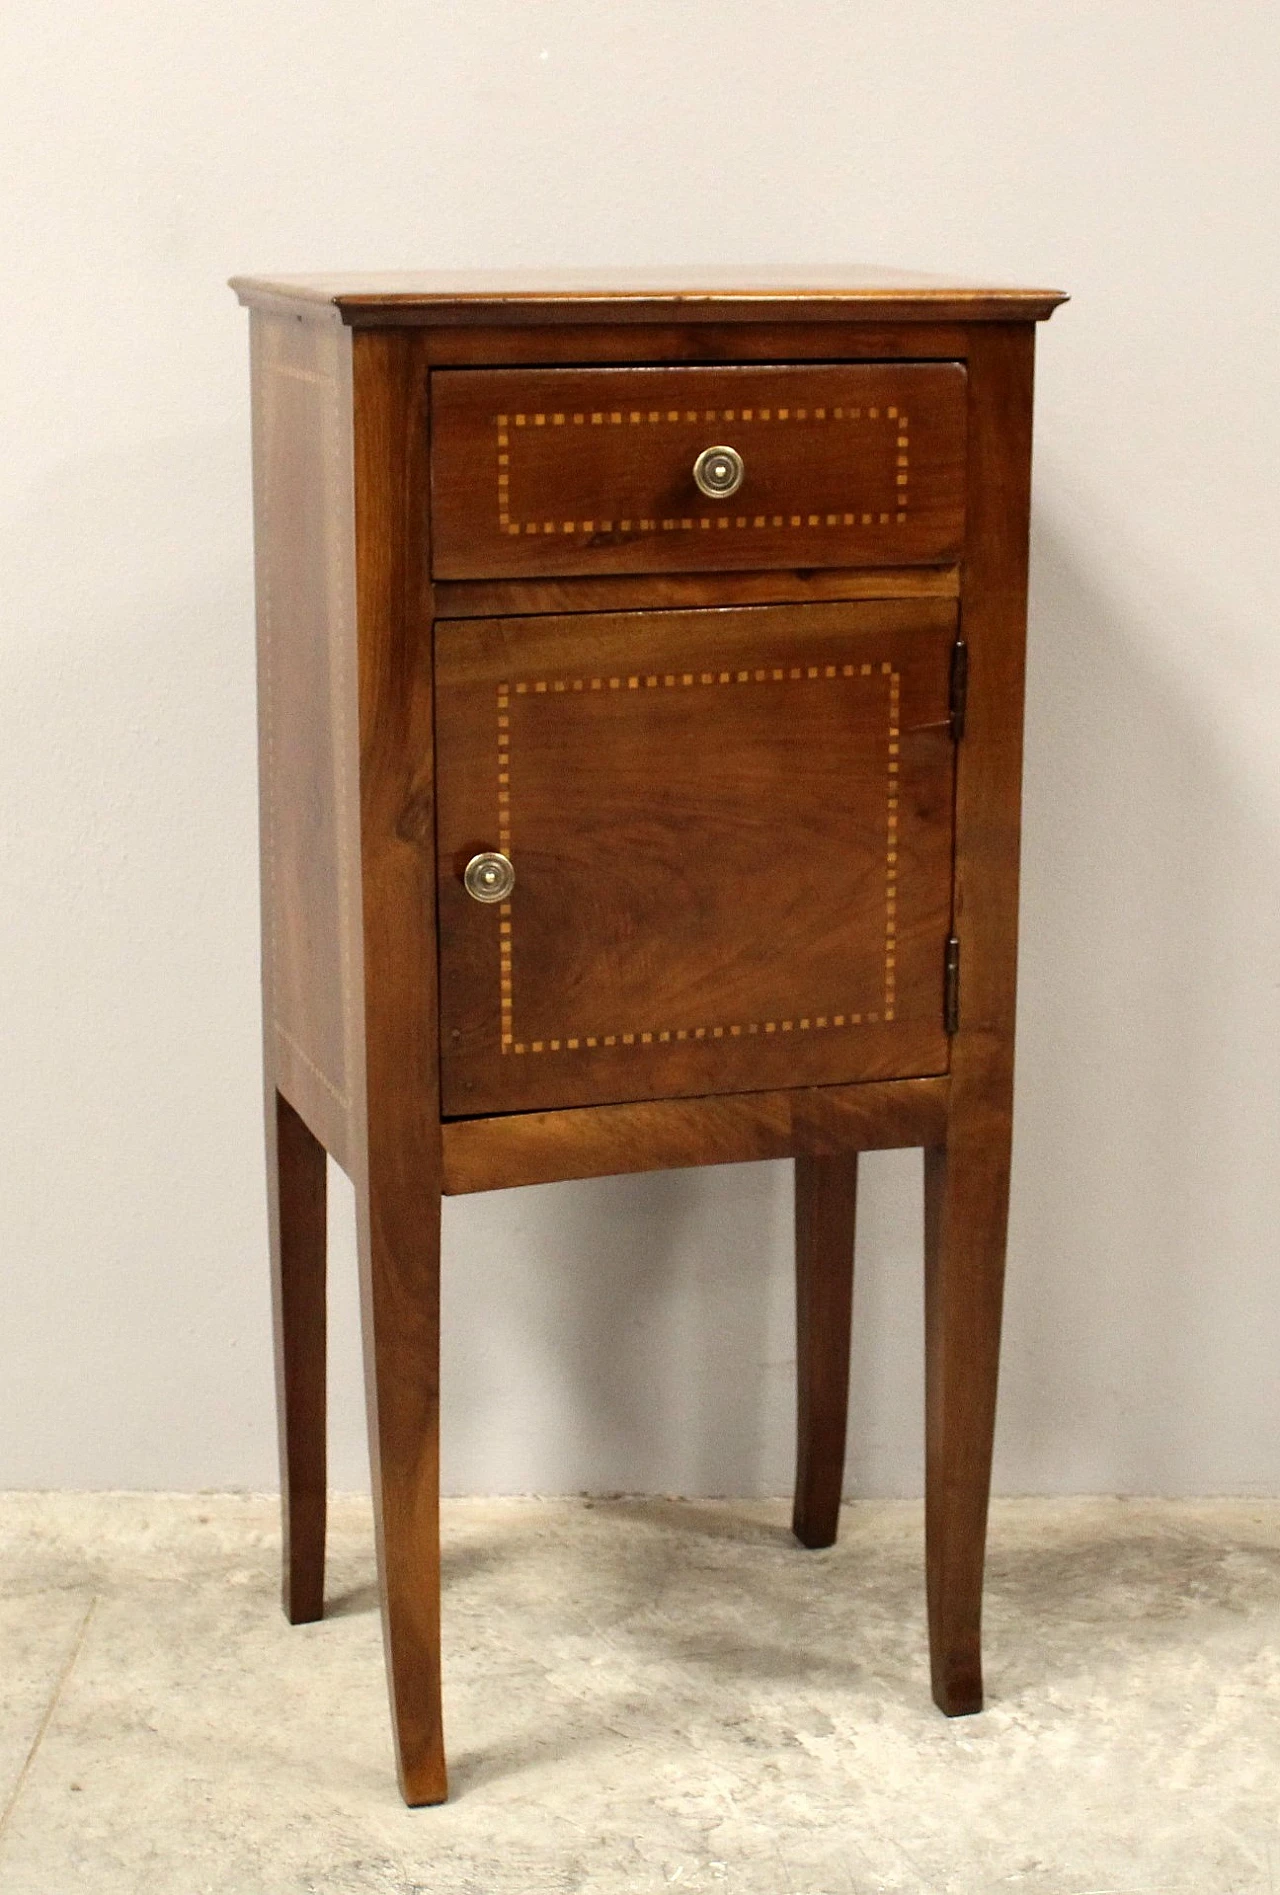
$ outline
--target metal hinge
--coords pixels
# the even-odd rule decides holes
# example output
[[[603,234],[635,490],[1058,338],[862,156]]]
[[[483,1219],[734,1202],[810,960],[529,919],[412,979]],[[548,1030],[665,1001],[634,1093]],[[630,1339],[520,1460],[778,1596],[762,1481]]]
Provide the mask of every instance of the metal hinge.
[[[952,741],[957,743],[964,737],[967,697],[968,675],[968,648],[964,639],[957,639],[952,648],[950,680],[950,721]]]
[[[944,968],[944,1031],[949,1036],[954,1036],[959,1030],[960,942],[954,935],[946,941]]]

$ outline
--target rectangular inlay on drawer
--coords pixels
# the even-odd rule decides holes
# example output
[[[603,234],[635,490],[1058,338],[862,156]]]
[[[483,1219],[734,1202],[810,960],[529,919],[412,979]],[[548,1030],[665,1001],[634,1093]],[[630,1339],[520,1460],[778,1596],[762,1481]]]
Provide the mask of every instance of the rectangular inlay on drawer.
[[[962,364],[932,363],[739,367],[436,371],[431,378],[434,572],[455,579],[551,574],[945,563],[958,557],[963,530],[966,376]],[[712,447],[728,447],[741,461],[741,483],[724,497],[701,492],[693,469],[700,453]]]

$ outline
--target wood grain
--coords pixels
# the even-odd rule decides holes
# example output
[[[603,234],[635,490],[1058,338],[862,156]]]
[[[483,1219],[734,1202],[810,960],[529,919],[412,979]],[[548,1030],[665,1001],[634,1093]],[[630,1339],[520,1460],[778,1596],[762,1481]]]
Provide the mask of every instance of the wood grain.
[[[797,1088],[729,1097],[671,1100],[448,1121],[441,1127],[445,1194],[653,1170],[933,1144],[945,1136],[948,1079],[941,1077],[839,1087]]]
[[[927,1568],[933,1690],[939,1706],[953,1716],[982,1708],[980,1635],[985,1536],[996,1403],[1011,1143],[1026,584],[1034,330],[1021,327],[995,327],[974,336],[970,358],[970,533],[962,600],[962,626],[970,650],[966,733],[958,752],[956,838],[956,930],[961,946],[960,1022],[952,1048],[952,1089],[946,1141],[926,1155],[926,1268]]]
[[[434,576],[453,580],[552,574],[947,563],[958,554],[963,528],[964,370],[958,363],[440,371],[432,377]],[[746,472],[739,492],[727,498],[709,499],[696,486],[692,466],[703,448],[728,444],[742,455]]]
[[[933,1073],[947,1069],[939,982],[950,910],[952,773],[947,691],[955,612],[949,601],[889,601],[591,618],[444,622],[438,627],[442,1086],[448,1116]],[[511,902],[485,908],[468,897],[460,877],[468,859],[485,848],[509,852],[518,878]]]
[[[378,326],[540,322],[561,325],[603,321],[614,325],[650,320],[657,313],[678,313],[683,321],[765,322],[783,312],[798,322],[831,319],[871,322],[887,316],[903,320],[1033,320],[1045,318],[1065,297],[1057,290],[984,286],[924,274],[877,268],[710,269],[592,272],[581,271],[395,272],[233,278],[231,287],[249,304],[333,305],[349,323]]]
[[[517,580],[436,582],[433,589],[436,612],[439,618],[517,616],[758,604],[893,598],[959,598],[959,569],[954,566],[922,566],[905,568],[829,569],[794,568],[765,572],[574,576]]]
[[[411,1804],[445,1797],[438,1578],[440,1195],[668,1166],[796,1157],[799,1409],[795,1528],[806,1544],[830,1543],[840,1505],[857,1152],[906,1143],[926,1147],[927,1584],[934,1697],[952,1715],[981,1706],[980,1614],[1009,1180],[1032,327],[1061,296],[844,271],[819,277],[241,279],[253,329],[263,813],[264,1037],[288,1612],[299,1619],[322,1610],[324,1509],[324,1145],[355,1181],[383,1628],[402,1790]],[[555,534],[507,534],[520,551],[495,567],[485,537],[500,511],[497,456],[480,452],[492,389],[718,388],[718,416],[783,375],[789,387],[946,387],[930,442],[910,416],[908,482],[933,466],[935,541],[839,548],[803,511],[794,546],[749,559],[670,549],[748,529],[659,526],[645,552],[598,521],[600,495],[674,493],[684,463],[640,455],[509,460],[504,505],[515,524],[519,482],[568,502]],[[504,838],[519,876],[507,916],[469,902],[458,878],[469,854]],[[948,659],[958,625],[969,646],[968,729],[957,751],[949,734]],[[942,1033],[942,945],[953,930],[961,945],[959,1032]],[[825,476],[812,439],[768,476],[789,486]],[[881,1005],[843,998],[875,978]],[[446,548],[432,584],[432,528]]]
[[[268,1079],[266,1098],[267,1169],[283,1547],[283,1607],[291,1624],[310,1622],[323,1617],[327,1495],[326,1454],[326,1151],[295,1110]]]
[[[357,337],[354,352],[356,523],[359,582],[359,701],[364,1004],[365,1118],[356,1186],[367,1391],[385,1647],[402,1791],[410,1804],[439,1802],[447,1795],[441,1708],[439,1566],[439,1313],[440,1154],[435,993],[431,647],[422,594],[427,547],[406,522],[426,518],[422,384],[404,336],[369,334]]]
[[[350,370],[351,336],[334,320],[301,323],[255,312],[251,326],[260,755],[260,805],[264,1012],[267,1068],[331,1152],[346,1163],[352,1108],[351,1068],[358,1010],[354,971],[358,948],[357,808],[354,682],[355,620]]]
[[[538,321],[424,327],[417,332],[424,367],[603,366],[613,364],[724,364],[814,362],[954,361],[964,359],[969,329],[959,322],[887,319],[877,324],[842,322],[799,317],[780,307],[770,320],[752,324],[731,320],[636,320],[623,323],[580,322],[557,326]]]
[[[848,1399],[858,1165],[856,1153],[825,1157],[801,1155],[795,1161],[795,1257],[797,1336],[797,1464],[792,1530],[803,1545],[815,1549],[833,1545],[837,1537],[844,1468]]]

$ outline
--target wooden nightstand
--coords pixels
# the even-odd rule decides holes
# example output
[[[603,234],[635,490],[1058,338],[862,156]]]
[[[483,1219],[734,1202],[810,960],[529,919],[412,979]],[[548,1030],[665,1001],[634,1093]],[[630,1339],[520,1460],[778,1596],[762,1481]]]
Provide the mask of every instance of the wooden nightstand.
[[[411,1804],[446,1796],[440,1704],[438,1489],[439,1214],[441,1194],[620,1172],[775,1157],[796,1159],[799,1441],[794,1530],[807,1547],[834,1540],[844,1459],[857,1152],[912,1144],[926,1149],[927,1575],[934,1697],[949,1715],[981,1708],[980,1606],[999,1341],[1010,1151],[1026,560],[1034,329],[1062,297],[852,271],[846,275],[603,282],[465,277],[237,279],[252,319],[261,735],[265,1065],[284,1503],[286,1613],[296,1622],[322,1616],[325,1503],[325,1150],[356,1184],[383,1621],[402,1786]]]

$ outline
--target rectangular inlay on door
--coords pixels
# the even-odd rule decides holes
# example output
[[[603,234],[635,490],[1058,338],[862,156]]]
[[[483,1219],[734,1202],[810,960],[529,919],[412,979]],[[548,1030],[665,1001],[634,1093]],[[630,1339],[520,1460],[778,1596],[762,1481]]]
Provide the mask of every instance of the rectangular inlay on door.
[[[944,951],[950,925],[953,761],[948,694],[957,615],[952,602],[927,600],[439,623],[436,634],[443,1109],[462,1114],[943,1072],[948,1061],[943,1016]],[[469,858],[487,849],[510,857],[517,879],[509,899],[489,905],[469,899],[460,875]]]

